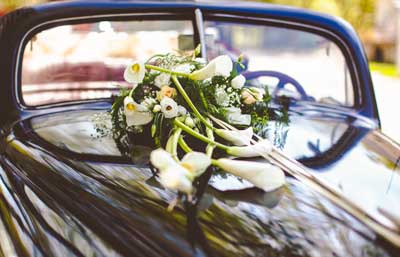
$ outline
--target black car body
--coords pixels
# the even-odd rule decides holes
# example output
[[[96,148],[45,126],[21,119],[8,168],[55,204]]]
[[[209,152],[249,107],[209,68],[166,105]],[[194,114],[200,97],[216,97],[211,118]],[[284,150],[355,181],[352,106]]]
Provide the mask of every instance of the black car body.
[[[1,65],[0,110],[1,139],[0,144],[0,256],[398,256],[400,248],[400,228],[398,204],[380,206],[386,195],[398,192],[400,147],[380,132],[380,125],[369,70],[360,42],[352,29],[345,23],[335,18],[298,9],[268,5],[241,3],[228,5],[185,2],[128,2],[88,1],[59,3],[21,9],[2,17],[0,31],[0,61]],[[283,168],[287,175],[287,187],[267,194],[255,188],[225,187],[217,175],[207,174],[200,179],[198,192],[193,201],[180,204],[170,213],[166,208],[176,195],[162,187],[148,166],[148,147],[137,148],[142,154],[132,159],[119,153],[115,147],[112,138],[92,136],[98,131],[93,117],[104,115],[109,111],[112,102],[110,98],[31,106],[25,104],[21,85],[23,50],[38,32],[59,25],[97,22],[103,20],[117,21],[162,19],[187,19],[193,23],[195,42],[204,44],[203,20],[233,21],[237,23],[264,24],[320,34],[336,43],[344,54],[354,90],[353,103],[350,107],[304,99],[290,102],[290,128],[286,136],[288,140],[282,151],[277,151],[271,158]]]

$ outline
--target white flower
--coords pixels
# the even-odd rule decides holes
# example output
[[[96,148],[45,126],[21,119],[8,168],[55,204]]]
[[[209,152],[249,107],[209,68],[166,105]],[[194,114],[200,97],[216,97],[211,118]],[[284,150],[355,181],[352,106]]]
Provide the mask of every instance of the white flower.
[[[150,161],[154,167],[155,167],[161,171],[162,170],[164,170],[169,167],[177,164],[177,162],[172,158],[171,154],[161,148],[158,149],[154,150],[153,150],[150,155]]]
[[[220,129],[216,129],[215,132],[217,135],[233,143],[234,145],[239,146],[245,146],[249,145],[253,135],[253,128],[251,127],[246,128],[248,129],[242,130],[232,130]]]
[[[193,128],[195,126],[195,122],[194,121],[191,117],[187,116],[185,119],[184,124],[191,128]]]
[[[247,114],[243,114],[241,113],[241,109],[236,107],[225,108],[226,112],[227,110],[226,117],[227,121],[231,124],[236,125],[242,125],[246,126],[250,125],[251,121],[251,115]]]
[[[155,78],[154,83],[157,87],[162,88],[164,86],[168,86],[170,83],[170,79],[171,75],[167,73],[162,72],[162,73]]]
[[[176,190],[188,193],[192,192],[192,183],[195,178],[203,173],[211,164],[211,160],[206,154],[198,152],[191,152],[187,154],[182,158],[181,162],[176,162],[169,153],[164,150],[160,148],[161,149],[154,150],[150,155],[150,160],[153,166],[160,170],[160,175],[159,175],[161,184],[165,187],[172,190]]]
[[[188,114],[187,113],[187,112],[186,108],[180,105],[178,107],[178,114],[183,116],[184,115]]]
[[[241,89],[244,85],[246,81],[245,77],[243,75],[239,75],[234,78],[233,78],[231,82],[231,86],[235,89]]]
[[[188,152],[182,159],[180,163],[180,165],[184,167],[188,170],[196,177],[202,174],[207,168],[207,167],[211,165],[211,159],[205,153],[199,152]]]
[[[159,177],[160,178],[160,182],[164,187],[169,189],[171,190],[175,190],[188,193],[191,193],[192,189],[192,181],[187,177],[188,175],[188,171],[182,167],[178,165],[165,169],[162,173],[161,171]]]
[[[234,160],[222,158],[213,163],[225,171],[242,178],[245,179],[257,187],[266,191],[271,191],[276,189],[280,187],[285,184],[285,175],[283,171],[279,168],[275,166],[268,163],[262,162],[248,161]]]
[[[257,143],[253,145],[243,146],[234,146],[230,147],[227,151],[228,154],[239,157],[253,157],[262,156],[264,157],[268,155],[272,150],[272,146],[269,140],[265,139],[258,141]]]
[[[225,55],[222,55],[217,57],[211,61],[203,68],[199,70],[195,71],[191,73],[190,78],[194,80],[202,80],[210,78],[216,76],[222,76],[227,77],[229,76],[231,71],[232,71],[233,65],[232,61],[229,56]]]
[[[152,120],[153,116],[151,112],[149,112],[147,108],[144,106],[135,102],[133,98],[129,96],[128,96],[124,98],[124,114],[125,112],[127,126],[140,125],[144,125],[148,123]]]
[[[217,90],[215,92],[215,100],[218,105],[224,107],[229,105],[229,96],[225,90],[221,88],[217,88]]]
[[[127,82],[132,83],[140,83],[142,82],[145,75],[145,66],[143,62],[139,61],[135,62],[133,62],[129,64],[126,68],[124,72],[124,78]]]
[[[161,106],[157,104],[157,105],[154,106],[153,111],[153,112],[157,113],[157,112],[161,111]]]
[[[161,107],[161,110],[166,118],[173,118],[177,116],[178,116],[178,106],[176,102],[172,99],[168,97],[164,97],[161,101],[160,103]]]

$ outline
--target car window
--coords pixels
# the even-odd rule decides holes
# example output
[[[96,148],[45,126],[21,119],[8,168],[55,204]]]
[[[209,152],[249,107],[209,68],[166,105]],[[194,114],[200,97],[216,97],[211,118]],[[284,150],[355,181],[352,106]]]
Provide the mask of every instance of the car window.
[[[191,21],[181,20],[144,20],[142,21],[126,21],[122,22],[104,21],[93,23],[60,26],[43,31],[34,36],[30,42],[26,45],[23,58],[22,77],[22,97],[25,105],[33,106],[59,102],[110,97],[113,92],[118,92],[119,88],[126,86],[123,79],[123,72],[128,62],[134,59],[146,59],[155,54],[166,53],[183,48],[187,50],[188,46],[180,46],[181,42],[193,42],[193,29]]]
[[[254,24],[248,24],[220,21],[207,21],[205,27],[208,59],[224,53],[230,55],[234,60],[242,53],[245,66],[244,72],[250,78],[254,78],[253,83],[269,86],[271,92],[275,95],[283,95],[301,100],[308,100],[338,105],[353,106],[354,100],[353,87],[344,55],[338,46],[329,39],[309,32],[294,29]]]

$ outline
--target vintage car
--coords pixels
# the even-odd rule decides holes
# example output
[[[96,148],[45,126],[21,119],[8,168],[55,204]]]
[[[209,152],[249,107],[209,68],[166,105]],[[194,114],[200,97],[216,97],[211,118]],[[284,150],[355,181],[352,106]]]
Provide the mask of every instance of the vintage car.
[[[400,256],[400,208],[399,145],[381,133],[378,113],[368,64],[360,41],[351,26],[338,18],[294,8],[254,3],[80,1],[54,3],[20,9],[1,17],[0,32],[0,155],[0,256]],[[180,203],[171,212],[166,208],[176,196],[174,192],[164,189],[149,166],[149,145],[145,138],[136,145],[124,146],[109,133],[109,113],[114,96],[124,86],[122,71],[129,60],[145,58],[155,53],[194,48],[200,43],[203,57],[208,59],[224,53],[234,58],[243,53],[245,66],[241,71],[251,83],[268,85],[275,104],[284,100],[288,108],[290,122],[287,126],[271,121],[265,136],[274,141],[276,148],[268,158],[286,173],[286,186],[271,192],[264,192],[233,176],[207,173],[200,177],[196,194],[192,200]]]

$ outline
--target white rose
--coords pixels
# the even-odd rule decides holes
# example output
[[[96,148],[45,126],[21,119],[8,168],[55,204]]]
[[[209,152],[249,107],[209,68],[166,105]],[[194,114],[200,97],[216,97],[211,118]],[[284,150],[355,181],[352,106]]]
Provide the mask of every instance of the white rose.
[[[166,118],[173,118],[177,116],[178,116],[178,106],[176,102],[172,99],[168,97],[164,97],[161,101],[160,103],[161,107],[161,110]]]
[[[170,84],[170,74],[166,73],[163,73],[163,72],[155,78],[154,83],[157,87],[162,88],[164,86],[166,86]]]
[[[246,81],[245,77],[243,75],[240,75],[236,76],[233,80],[232,78],[231,85],[234,89],[241,89],[244,85]]]

